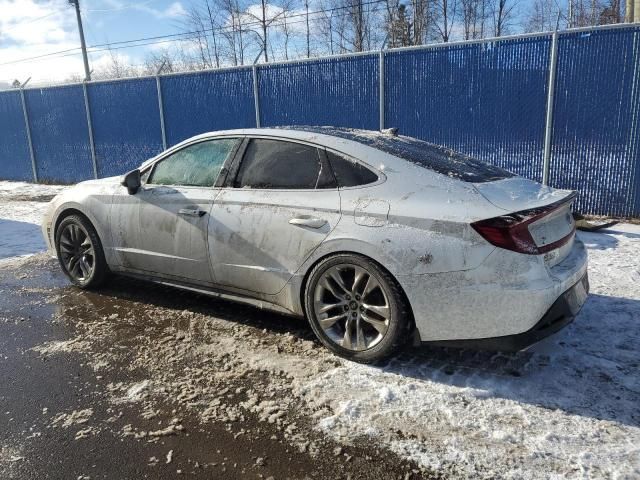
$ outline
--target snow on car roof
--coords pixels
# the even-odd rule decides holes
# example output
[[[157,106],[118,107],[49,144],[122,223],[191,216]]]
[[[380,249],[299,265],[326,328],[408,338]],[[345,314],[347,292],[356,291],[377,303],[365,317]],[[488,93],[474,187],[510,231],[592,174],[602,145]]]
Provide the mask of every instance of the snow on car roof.
[[[282,129],[295,130],[332,136],[356,142],[382,151],[441,174],[467,182],[476,183],[495,181],[516,176],[511,172],[448,148],[411,137],[374,131],[328,126],[287,126]]]

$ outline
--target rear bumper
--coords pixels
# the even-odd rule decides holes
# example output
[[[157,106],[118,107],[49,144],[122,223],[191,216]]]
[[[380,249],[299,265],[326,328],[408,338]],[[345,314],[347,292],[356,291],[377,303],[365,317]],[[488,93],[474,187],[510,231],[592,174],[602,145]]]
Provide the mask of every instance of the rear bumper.
[[[583,277],[556,300],[544,315],[530,330],[517,334],[497,337],[463,340],[451,340],[422,342],[423,345],[434,345],[448,347],[503,351],[520,351],[559,331],[573,321],[587,299],[589,288],[588,274],[586,272]]]

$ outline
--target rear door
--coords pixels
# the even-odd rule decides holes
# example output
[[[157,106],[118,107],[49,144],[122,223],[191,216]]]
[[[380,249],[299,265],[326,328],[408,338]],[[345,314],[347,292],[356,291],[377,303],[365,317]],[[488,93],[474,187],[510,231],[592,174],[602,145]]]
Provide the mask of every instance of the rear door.
[[[206,284],[212,282],[208,250],[207,231],[211,206],[219,190],[214,186],[225,163],[232,155],[239,142],[238,138],[223,138],[198,142],[185,147],[157,162],[149,173],[144,184],[135,195],[123,195],[115,198],[113,208],[113,227],[116,252],[121,265],[127,269]]]
[[[244,152],[227,185],[222,189],[213,206],[209,226],[209,243],[215,280],[218,284],[259,293],[274,294],[281,290],[300,266],[322,242],[340,219],[340,197],[336,183],[323,150],[312,145],[269,138],[251,138],[246,141]]]

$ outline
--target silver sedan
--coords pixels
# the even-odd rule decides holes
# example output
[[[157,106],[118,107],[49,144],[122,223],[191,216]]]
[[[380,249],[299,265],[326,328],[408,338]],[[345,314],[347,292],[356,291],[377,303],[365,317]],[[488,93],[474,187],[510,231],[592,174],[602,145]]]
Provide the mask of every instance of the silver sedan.
[[[570,323],[584,302],[588,291],[586,252],[576,235],[572,214],[573,192],[550,188],[442,147],[390,132],[376,132],[325,127],[302,127],[293,129],[252,129],[215,132],[193,137],[151,159],[125,176],[82,182],[53,199],[43,223],[44,234],[64,273],[80,288],[96,288],[112,273],[128,275],[185,289],[251,303],[307,318],[320,341],[337,354],[363,363],[383,359],[409,343],[429,343],[509,350],[524,348]]]

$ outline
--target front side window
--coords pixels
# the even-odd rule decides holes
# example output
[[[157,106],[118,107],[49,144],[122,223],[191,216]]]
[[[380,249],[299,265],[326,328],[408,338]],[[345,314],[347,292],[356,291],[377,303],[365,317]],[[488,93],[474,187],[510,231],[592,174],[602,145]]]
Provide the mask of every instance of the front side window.
[[[217,178],[225,162],[233,150],[238,140],[225,138],[206,141],[185,147],[157,163],[151,175],[148,183],[160,185],[211,187],[215,184]]]
[[[320,150],[311,146],[285,141],[266,139],[252,139],[248,145],[233,186],[239,188],[280,189],[311,189],[335,187],[335,181],[329,169],[324,164]]]

